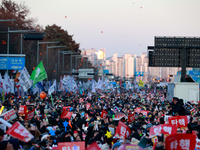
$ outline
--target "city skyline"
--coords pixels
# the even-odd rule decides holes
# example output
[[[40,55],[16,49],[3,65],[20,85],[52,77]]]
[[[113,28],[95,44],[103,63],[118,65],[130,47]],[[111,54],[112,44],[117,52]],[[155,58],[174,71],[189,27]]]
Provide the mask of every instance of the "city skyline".
[[[52,1],[26,0],[25,3],[30,9],[31,13],[30,17],[38,18],[38,23],[44,27],[48,25],[56,24],[66,30],[71,34],[76,42],[80,44],[80,49],[93,47],[96,49],[104,48],[107,50],[107,54],[106,58],[117,52],[119,56],[121,56],[127,53],[133,53],[138,55],[142,52],[147,52],[147,46],[154,45],[154,36],[199,36],[200,32],[199,28],[200,24],[200,20],[197,19],[200,14],[198,6],[200,6],[200,1],[196,0],[189,1],[185,0],[170,0],[166,1],[158,0],[123,0],[125,1],[117,0],[84,0],[78,0],[74,1],[66,0]],[[15,0],[18,3],[23,1],[21,0]]]

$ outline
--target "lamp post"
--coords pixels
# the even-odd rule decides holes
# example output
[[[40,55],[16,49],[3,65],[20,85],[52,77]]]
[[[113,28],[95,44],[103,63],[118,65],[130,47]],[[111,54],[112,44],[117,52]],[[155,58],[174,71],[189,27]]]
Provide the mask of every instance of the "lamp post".
[[[37,64],[39,64],[39,44],[50,44],[61,43],[59,41],[51,42],[41,42],[37,41]],[[47,51],[47,55],[48,57],[48,53]],[[48,49],[47,50],[48,52]]]
[[[54,48],[61,48],[68,47],[66,45],[60,46],[50,46],[50,48],[47,44],[47,72],[48,70],[48,49],[51,48],[49,49]],[[59,69],[59,59],[58,61],[58,71]],[[58,54],[59,56],[59,52],[58,50]]]

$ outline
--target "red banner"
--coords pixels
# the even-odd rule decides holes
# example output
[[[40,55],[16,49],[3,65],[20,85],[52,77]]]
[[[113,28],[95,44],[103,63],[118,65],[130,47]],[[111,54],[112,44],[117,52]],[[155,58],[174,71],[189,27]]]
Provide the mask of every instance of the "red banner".
[[[149,112],[150,111],[143,110],[139,112],[141,113],[145,116],[147,116]]]
[[[128,121],[129,123],[134,121],[135,119],[135,115],[134,117],[135,113],[132,114],[128,116]]]
[[[172,116],[174,117],[169,117],[168,120],[169,124],[174,125],[178,127],[187,127],[188,123],[188,121],[187,116]]]
[[[27,120],[31,120],[34,116],[35,112],[35,109],[32,110],[25,114],[25,122]]]
[[[85,150],[101,150],[99,146],[98,146],[96,142],[94,142]]]
[[[121,137],[128,138],[130,136],[131,132],[130,128],[122,122],[120,121],[119,120],[118,127],[116,129],[116,135],[120,135],[118,136]]]
[[[161,135],[163,133],[165,135],[169,135],[178,133],[177,132],[177,127],[173,125],[167,124],[162,124],[160,125],[151,127],[150,130],[149,136],[152,137],[159,135]]]
[[[11,128],[9,128],[6,132],[6,134],[8,134],[22,141],[27,142],[31,140],[31,139],[35,137],[22,125],[21,125],[18,121],[14,123]]]
[[[5,121],[9,121],[17,118],[17,116],[14,110],[15,109],[12,109],[0,115],[3,116]]]
[[[175,135],[171,135],[166,138],[165,143],[165,150],[194,150],[195,148],[196,140],[196,136],[192,134],[173,134]]]
[[[58,145],[57,150],[85,150],[85,142],[59,142]]]
[[[141,107],[137,107],[139,108],[134,109],[134,112],[140,113],[141,109]]]
[[[88,110],[91,106],[90,102],[89,104],[88,102],[86,105],[86,110]]]
[[[106,117],[108,113],[107,111],[103,110],[102,109],[101,118],[106,118]]]
[[[79,99],[79,103],[81,103],[85,101],[83,100],[85,99],[81,98]]]
[[[21,114],[26,114],[27,106],[21,105],[20,106],[18,113]]]
[[[70,119],[73,113],[71,112],[67,112],[69,111],[64,110],[61,115],[61,119],[66,118]]]

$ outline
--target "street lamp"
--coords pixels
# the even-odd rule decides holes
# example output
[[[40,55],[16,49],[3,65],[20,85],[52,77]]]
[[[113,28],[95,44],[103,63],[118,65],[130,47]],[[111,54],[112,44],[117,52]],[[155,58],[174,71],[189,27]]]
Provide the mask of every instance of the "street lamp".
[[[49,44],[60,43],[60,41],[50,42],[41,42],[37,41],[37,64],[39,64],[39,44]],[[47,58],[48,56],[48,47],[47,49]]]
[[[47,72],[48,70],[48,49],[51,48],[61,48],[68,47],[66,45],[60,46],[50,46],[49,48],[47,44]],[[59,56],[59,52],[58,50],[58,54]],[[59,69],[59,68],[58,67],[58,69]]]

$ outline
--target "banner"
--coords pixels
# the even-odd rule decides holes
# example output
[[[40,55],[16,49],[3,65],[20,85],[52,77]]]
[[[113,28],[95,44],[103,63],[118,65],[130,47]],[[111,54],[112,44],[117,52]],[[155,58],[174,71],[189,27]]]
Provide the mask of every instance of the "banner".
[[[94,142],[85,150],[101,150],[99,146],[98,146],[96,142]]]
[[[61,115],[61,119],[66,118],[70,119],[73,113],[71,112],[67,112],[69,111],[64,110]]]
[[[88,110],[91,106],[90,102],[89,104],[88,102],[86,105],[86,110]]]
[[[56,89],[56,80],[54,80],[53,84],[48,90],[48,95],[51,95]]]
[[[115,135],[119,135],[119,137],[129,138],[128,137],[130,136],[131,132],[130,128],[122,122],[120,121],[119,120],[118,127],[117,126],[116,131]]]
[[[17,118],[17,116],[14,109],[12,109],[0,115],[1,116],[3,116],[5,121],[9,121]]]
[[[107,111],[103,110],[102,109],[101,118],[106,118],[106,117],[108,113]]]
[[[187,127],[188,123],[188,121],[187,116],[172,116],[174,117],[169,117],[168,120],[169,124],[174,125],[181,128],[182,127]]]
[[[35,137],[22,125],[17,121],[18,122],[15,122],[12,126],[12,127],[7,130],[6,134],[8,134],[22,141],[27,142],[31,140],[31,139]]]
[[[27,89],[30,89],[32,85],[32,83],[30,79],[29,80],[30,76],[26,75],[29,73],[24,71],[28,71],[25,69],[24,68],[21,72],[21,73],[18,79],[20,80],[20,83],[24,91],[25,92],[29,90]]]
[[[134,117],[135,113],[132,114],[128,116],[128,121],[129,123],[134,121],[135,119],[135,115]]]
[[[59,142],[58,145],[57,150],[85,150],[85,142]]]
[[[37,84],[36,83],[41,81],[47,78],[47,75],[44,67],[42,61],[38,64],[38,65],[33,71],[30,78],[31,79],[33,80],[33,85]]]
[[[134,112],[140,113],[141,111],[141,107],[137,107],[139,108],[134,109]]]
[[[165,136],[166,135],[176,134],[177,132],[177,127],[173,125],[167,124],[162,124],[160,125],[151,127],[150,130],[149,136],[150,138],[158,135],[161,136],[162,132]]]
[[[20,107],[18,113],[21,114],[26,114],[27,106],[23,105],[20,105]]]
[[[34,116],[35,112],[35,109],[32,110],[25,114],[25,122],[27,120],[31,120]]]
[[[169,136],[168,136],[165,141],[165,150],[194,150],[195,148],[196,140],[196,136],[192,134],[174,134]]]
[[[150,111],[143,110],[139,112],[141,113],[145,116],[147,117],[147,116],[149,112]]]

